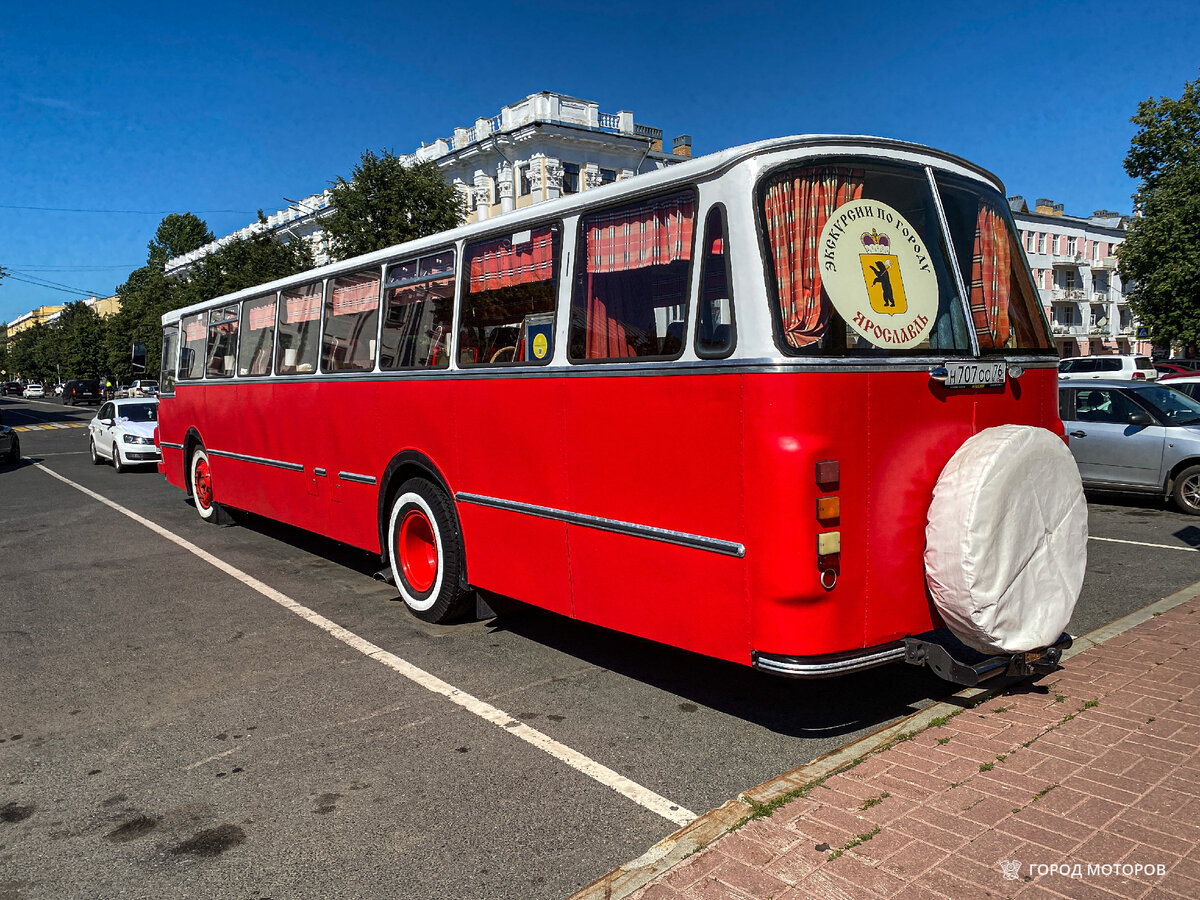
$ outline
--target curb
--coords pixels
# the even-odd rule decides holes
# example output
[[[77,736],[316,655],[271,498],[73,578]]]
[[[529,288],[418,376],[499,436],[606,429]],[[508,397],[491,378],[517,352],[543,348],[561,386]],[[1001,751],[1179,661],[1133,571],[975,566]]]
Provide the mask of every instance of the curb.
[[[933,720],[959,712],[986,695],[997,693],[996,689],[966,688],[951,697],[859,738],[844,746],[743,792],[736,798],[708,812],[655,844],[642,855],[602,876],[570,896],[566,900],[622,900],[677,864],[738,826],[763,806],[777,802],[797,791],[892,745],[900,734],[923,731]],[[1177,592],[1075,639],[1072,647],[1063,652],[1063,661],[1101,644],[1156,616],[1200,595],[1199,581]]]

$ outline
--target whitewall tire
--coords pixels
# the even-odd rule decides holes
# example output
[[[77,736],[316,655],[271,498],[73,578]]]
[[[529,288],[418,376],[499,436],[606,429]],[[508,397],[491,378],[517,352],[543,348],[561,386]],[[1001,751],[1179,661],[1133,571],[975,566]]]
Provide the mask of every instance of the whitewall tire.
[[[463,612],[469,595],[462,583],[465,565],[462,540],[450,499],[440,487],[423,478],[414,478],[403,483],[391,507],[387,528],[388,554],[395,583],[402,599],[415,616],[427,622],[440,623],[456,618]]]

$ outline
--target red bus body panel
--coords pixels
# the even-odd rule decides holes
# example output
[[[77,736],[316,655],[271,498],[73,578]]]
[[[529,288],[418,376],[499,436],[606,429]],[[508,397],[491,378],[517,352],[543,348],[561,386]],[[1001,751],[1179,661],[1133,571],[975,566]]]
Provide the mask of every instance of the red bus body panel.
[[[1061,435],[1054,368],[1032,369],[998,389],[946,391],[925,372],[760,371],[733,368],[690,375],[548,371],[527,377],[449,377],[182,384],[160,404],[160,439],[181,446],[194,428],[208,450],[302,465],[304,472],[209,453],[216,500],[379,553],[378,484],[395,455],[412,450],[432,460],[453,494],[466,493],[743,544],[743,558],[457,500],[472,585],[587,621],[745,665],[753,652],[805,656],[867,648],[940,625],[926,592],[923,563],[925,518],[935,482],[947,461],[968,437],[995,424],[1039,425]],[[833,528],[841,532],[840,578],[829,592],[818,581],[816,534]],[[186,487],[184,451],[164,445],[163,471],[172,484]],[[841,521],[824,525],[816,519],[816,498],[832,493],[841,499]],[[841,478],[836,490],[822,492],[815,480],[815,463],[838,461]],[[339,472],[375,478],[375,485],[344,479]]]

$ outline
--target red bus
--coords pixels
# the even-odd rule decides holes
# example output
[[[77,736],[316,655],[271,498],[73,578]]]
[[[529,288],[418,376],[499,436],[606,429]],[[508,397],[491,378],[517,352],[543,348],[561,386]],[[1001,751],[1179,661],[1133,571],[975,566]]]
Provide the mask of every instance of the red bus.
[[[408,608],[427,622],[459,617],[479,590],[666,644],[791,676],[828,675],[906,658],[959,682],[1046,668],[1069,639],[1063,632],[1082,579],[1081,494],[1057,413],[1056,350],[997,178],[962,159],[928,148],[883,139],[817,136],[779,139],[736,148],[198,304],[164,316],[160,423],[161,469],[208,520],[223,506],[257,513],[381,555]],[[960,658],[928,635],[945,624],[985,658]]]

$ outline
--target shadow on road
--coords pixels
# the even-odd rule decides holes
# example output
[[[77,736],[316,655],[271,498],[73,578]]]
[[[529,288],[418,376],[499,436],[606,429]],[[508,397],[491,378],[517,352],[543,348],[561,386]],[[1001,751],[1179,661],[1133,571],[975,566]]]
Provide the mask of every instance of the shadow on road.
[[[791,737],[833,737],[884,724],[952,694],[958,689],[942,681],[926,669],[895,663],[871,670],[826,679],[798,680],[764,674],[749,667],[714,659],[560,616],[507,598],[496,598],[499,615],[488,624],[491,631],[508,632],[702,705]],[[233,522],[362,575],[372,575],[382,567],[378,556],[281,523],[241,511],[232,511]]]

